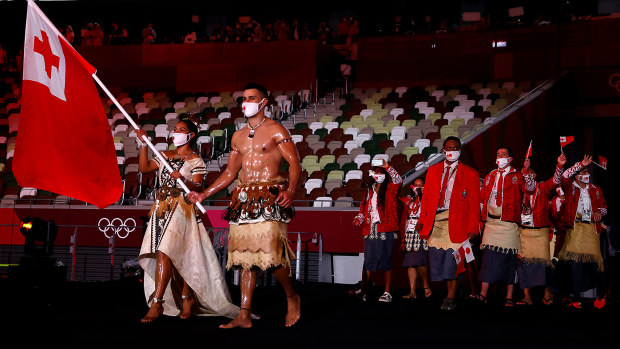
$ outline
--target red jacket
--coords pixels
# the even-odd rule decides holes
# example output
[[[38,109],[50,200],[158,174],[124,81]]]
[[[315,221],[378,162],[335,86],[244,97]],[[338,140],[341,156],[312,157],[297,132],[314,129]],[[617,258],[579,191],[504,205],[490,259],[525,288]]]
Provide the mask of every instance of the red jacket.
[[[560,226],[565,229],[570,229],[574,227],[581,190],[574,185],[575,180],[573,176],[583,168],[583,165],[579,162],[563,173],[561,184],[565,197],[565,201],[560,214]],[[604,217],[607,213],[607,206],[601,188],[590,183],[588,185],[588,194],[589,192],[593,213],[599,211]],[[597,232],[601,233],[603,231],[599,221],[596,225]]]
[[[550,217],[550,201],[556,194],[556,187],[560,184],[562,172],[562,167],[556,166],[556,170],[554,175],[552,178],[537,184],[535,193],[533,194],[526,193],[524,199],[528,201],[531,195],[535,195],[533,206],[533,226],[536,228],[551,227],[552,223]]]
[[[536,183],[529,174],[524,176],[521,171],[517,171],[512,165],[509,172],[504,175],[503,186],[502,211],[501,220],[521,224],[521,206],[523,198],[523,193],[533,193],[536,188]],[[487,218],[487,205],[492,192],[498,168],[489,173],[485,178],[482,191],[482,200],[481,220],[486,222]]]
[[[392,232],[399,231],[399,220],[397,206],[397,194],[402,184],[402,177],[390,165],[386,169],[392,180],[388,185],[385,194],[385,200],[383,209],[378,205],[377,211],[378,210],[380,221],[377,227],[377,232]],[[366,236],[370,234],[371,222],[370,207],[372,195],[372,188],[370,188],[360,207],[359,214],[355,217],[363,220],[363,236]]]
[[[450,212],[448,220],[450,239],[452,243],[461,243],[468,238],[468,233],[479,234],[480,199],[479,197],[480,193],[479,176],[478,171],[460,162],[457,166],[452,191],[450,198]],[[419,223],[423,225],[419,235],[423,239],[427,239],[431,236],[431,231],[434,225],[436,214],[440,199],[441,184],[444,162],[441,162],[430,167],[427,172],[420,213]]]
[[[410,196],[400,197],[400,201],[404,204],[403,210],[400,222],[400,231],[403,235],[406,231],[408,218],[413,210],[415,216],[416,210],[418,215],[419,215],[420,206],[421,202],[417,196],[415,200]]]

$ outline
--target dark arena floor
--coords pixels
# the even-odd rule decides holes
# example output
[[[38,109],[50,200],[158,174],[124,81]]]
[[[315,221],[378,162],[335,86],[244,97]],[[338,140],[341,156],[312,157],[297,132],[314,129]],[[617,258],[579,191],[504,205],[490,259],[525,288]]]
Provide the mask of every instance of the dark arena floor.
[[[496,290],[496,298],[490,297],[487,305],[473,304],[464,299],[454,312],[446,313],[439,309],[443,296],[442,289],[436,289],[430,300],[421,299],[406,301],[401,298],[406,292],[402,289],[393,290],[394,301],[390,303],[378,303],[379,290],[364,303],[347,295],[352,285],[309,283],[297,287],[302,300],[302,318],[296,325],[290,328],[284,326],[286,303],[283,291],[279,285],[256,287],[253,310],[262,316],[251,329],[222,330],[217,327],[229,320],[221,317],[195,317],[188,320],[164,316],[152,324],[141,324],[140,320],[147,310],[140,281],[134,278],[107,282],[63,282],[49,286],[37,287],[3,277],[0,281],[0,329],[4,342],[29,347],[40,345],[79,347],[102,347],[109,345],[124,347],[160,347],[171,345],[190,345],[194,347],[213,347],[213,345],[244,348],[257,347],[275,348],[285,345],[295,348],[321,348],[364,347],[381,348],[398,347],[421,348],[492,347],[513,348],[575,348],[618,347],[618,303],[608,303],[604,309],[595,309],[591,302],[584,302],[582,309],[578,310],[559,305],[545,306],[539,303],[528,307],[503,308],[500,290]],[[239,301],[239,287],[232,285],[229,290],[235,302]]]

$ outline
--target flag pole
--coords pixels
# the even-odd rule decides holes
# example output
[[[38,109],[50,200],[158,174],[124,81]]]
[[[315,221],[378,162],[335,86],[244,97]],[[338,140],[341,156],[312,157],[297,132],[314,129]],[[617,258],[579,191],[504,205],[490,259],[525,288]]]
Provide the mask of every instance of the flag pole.
[[[140,129],[140,128],[124,109],[117,100],[101,81],[96,74],[92,74],[93,78],[104,91],[126,118],[136,130]],[[146,136],[141,140],[149,146],[149,147],[159,159],[162,164],[164,164],[167,170],[172,173],[174,171],[167,161],[155,147],[149,139]],[[186,193],[190,193],[189,189],[182,180],[181,178],[177,179],[177,183],[184,189]],[[195,203],[195,204],[202,213],[205,213],[206,211],[199,201]]]
[[[596,165],[605,170],[606,170],[606,168],[602,166],[598,163],[593,161],[592,163],[596,164]]]

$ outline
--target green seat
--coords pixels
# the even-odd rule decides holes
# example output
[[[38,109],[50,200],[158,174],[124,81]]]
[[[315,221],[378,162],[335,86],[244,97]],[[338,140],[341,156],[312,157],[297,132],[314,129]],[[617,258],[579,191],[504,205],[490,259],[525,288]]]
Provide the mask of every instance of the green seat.
[[[346,116],[342,115],[337,117],[336,117],[334,121],[338,122],[339,126],[340,125],[345,122],[349,120],[348,119]]]
[[[342,170],[333,170],[328,173],[326,178],[327,180],[332,179],[337,179],[344,180],[345,172]]]
[[[438,152],[438,151],[437,147],[431,146],[427,146],[429,147],[425,147],[422,151],[423,156],[424,154],[425,159],[428,159],[429,156]]]
[[[324,171],[329,175],[329,173],[340,170],[340,166],[338,163],[334,162],[329,162],[331,163],[325,163],[323,170]]]
[[[321,140],[328,134],[328,130],[324,128],[319,128],[313,133],[320,136],[320,140]]]
[[[335,162],[335,156],[330,154],[328,154],[322,156],[319,161],[319,164],[323,170],[326,164],[333,163]]]
[[[362,144],[362,146],[365,150],[375,148],[377,147],[377,145],[373,139],[365,141]]]
[[[388,134],[386,133],[374,133],[372,139],[372,140],[374,143],[375,144],[380,144],[378,143],[382,141],[388,139]]]
[[[413,147],[411,146],[403,149],[402,154],[406,155],[408,161],[412,154],[419,154],[419,150],[417,147]]]
[[[296,124],[295,125],[295,129],[296,131],[300,131],[308,128],[308,123],[304,122],[300,122]]]
[[[382,154],[383,152],[381,148],[370,148],[365,150],[365,154],[369,154],[371,158],[378,154]]]
[[[345,174],[351,170],[357,170],[358,168],[357,164],[354,162],[350,162],[342,165],[341,169],[344,173]]]
[[[321,167],[320,164],[310,164],[304,169],[307,171],[308,175],[312,175],[311,174],[316,171],[321,171]]]

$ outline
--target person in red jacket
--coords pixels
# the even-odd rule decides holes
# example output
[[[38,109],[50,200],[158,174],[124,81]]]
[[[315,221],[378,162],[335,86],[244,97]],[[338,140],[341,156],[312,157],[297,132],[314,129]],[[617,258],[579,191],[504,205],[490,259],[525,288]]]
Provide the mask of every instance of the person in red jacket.
[[[456,293],[458,285],[458,280],[462,279],[462,274],[457,275],[457,264],[453,254],[465,240],[472,238],[479,233],[480,200],[479,175],[477,171],[459,161],[461,146],[460,138],[454,137],[447,137],[444,141],[442,150],[446,157],[445,161],[432,166],[427,170],[425,189],[422,200],[420,216],[417,226],[421,239],[428,239],[430,273],[431,281],[445,281],[447,285],[447,294],[441,307],[442,310],[451,311],[456,308]]]
[[[566,233],[563,245],[558,255],[558,270],[557,275],[563,283],[563,289],[576,294],[596,287],[600,280],[604,264],[600,248],[601,218],[607,214],[607,205],[601,189],[590,182],[590,172],[588,167],[592,162],[591,156],[586,155],[583,160],[564,172],[561,184],[565,197],[565,202],[560,215],[560,225],[566,229]],[[578,308],[582,305],[578,302],[568,302]]]
[[[480,293],[471,297],[486,304],[489,285],[493,283],[503,283],[507,285],[505,306],[514,306],[515,304],[512,298],[516,276],[517,254],[520,248],[520,242],[518,226],[521,221],[521,205],[524,193],[533,193],[536,188],[536,184],[529,172],[529,159],[526,159],[522,170],[518,171],[510,164],[513,158],[512,150],[504,146],[497,150],[496,161],[498,167],[485,177],[482,198],[483,208],[481,214],[481,220],[485,222],[481,245],[482,255],[482,261],[479,276],[481,283]]]
[[[425,181],[421,178],[417,178],[411,186],[411,194],[404,197],[398,198],[403,202],[404,206],[400,227],[401,226],[402,239],[401,248],[404,252],[403,257],[403,267],[407,268],[408,279],[410,288],[410,292],[402,298],[407,299],[417,298],[416,291],[416,283],[418,275],[422,278],[425,298],[429,298],[432,293],[430,286],[428,270],[428,249],[427,240],[420,239],[419,233],[415,228],[419,218],[422,194]]]
[[[564,165],[567,157],[562,153],[558,158],[554,176],[547,180],[536,184],[535,194],[524,194],[522,207],[521,224],[519,231],[521,246],[518,256],[517,273],[520,287],[523,289],[524,297],[517,305],[532,305],[532,300],[530,288],[540,286],[547,286],[553,266],[550,253],[550,229],[552,225],[549,210],[550,201],[556,193],[556,189],[560,183]],[[544,299],[548,302],[552,297],[550,287],[545,287]],[[537,176],[535,171],[530,167],[529,171],[535,181]]]
[[[384,272],[385,282],[385,291],[378,301],[385,302],[392,302],[392,296],[390,292],[393,249],[394,243],[398,236],[399,226],[397,207],[397,194],[402,184],[402,178],[395,169],[383,159],[383,165],[374,167],[369,174],[374,180],[360,206],[360,211],[353,221],[354,226],[363,226],[364,248],[364,273],[360,289],[354,293],[365,301],[366,289],[366,283],[370,281],[373,273],[380,269]]]

